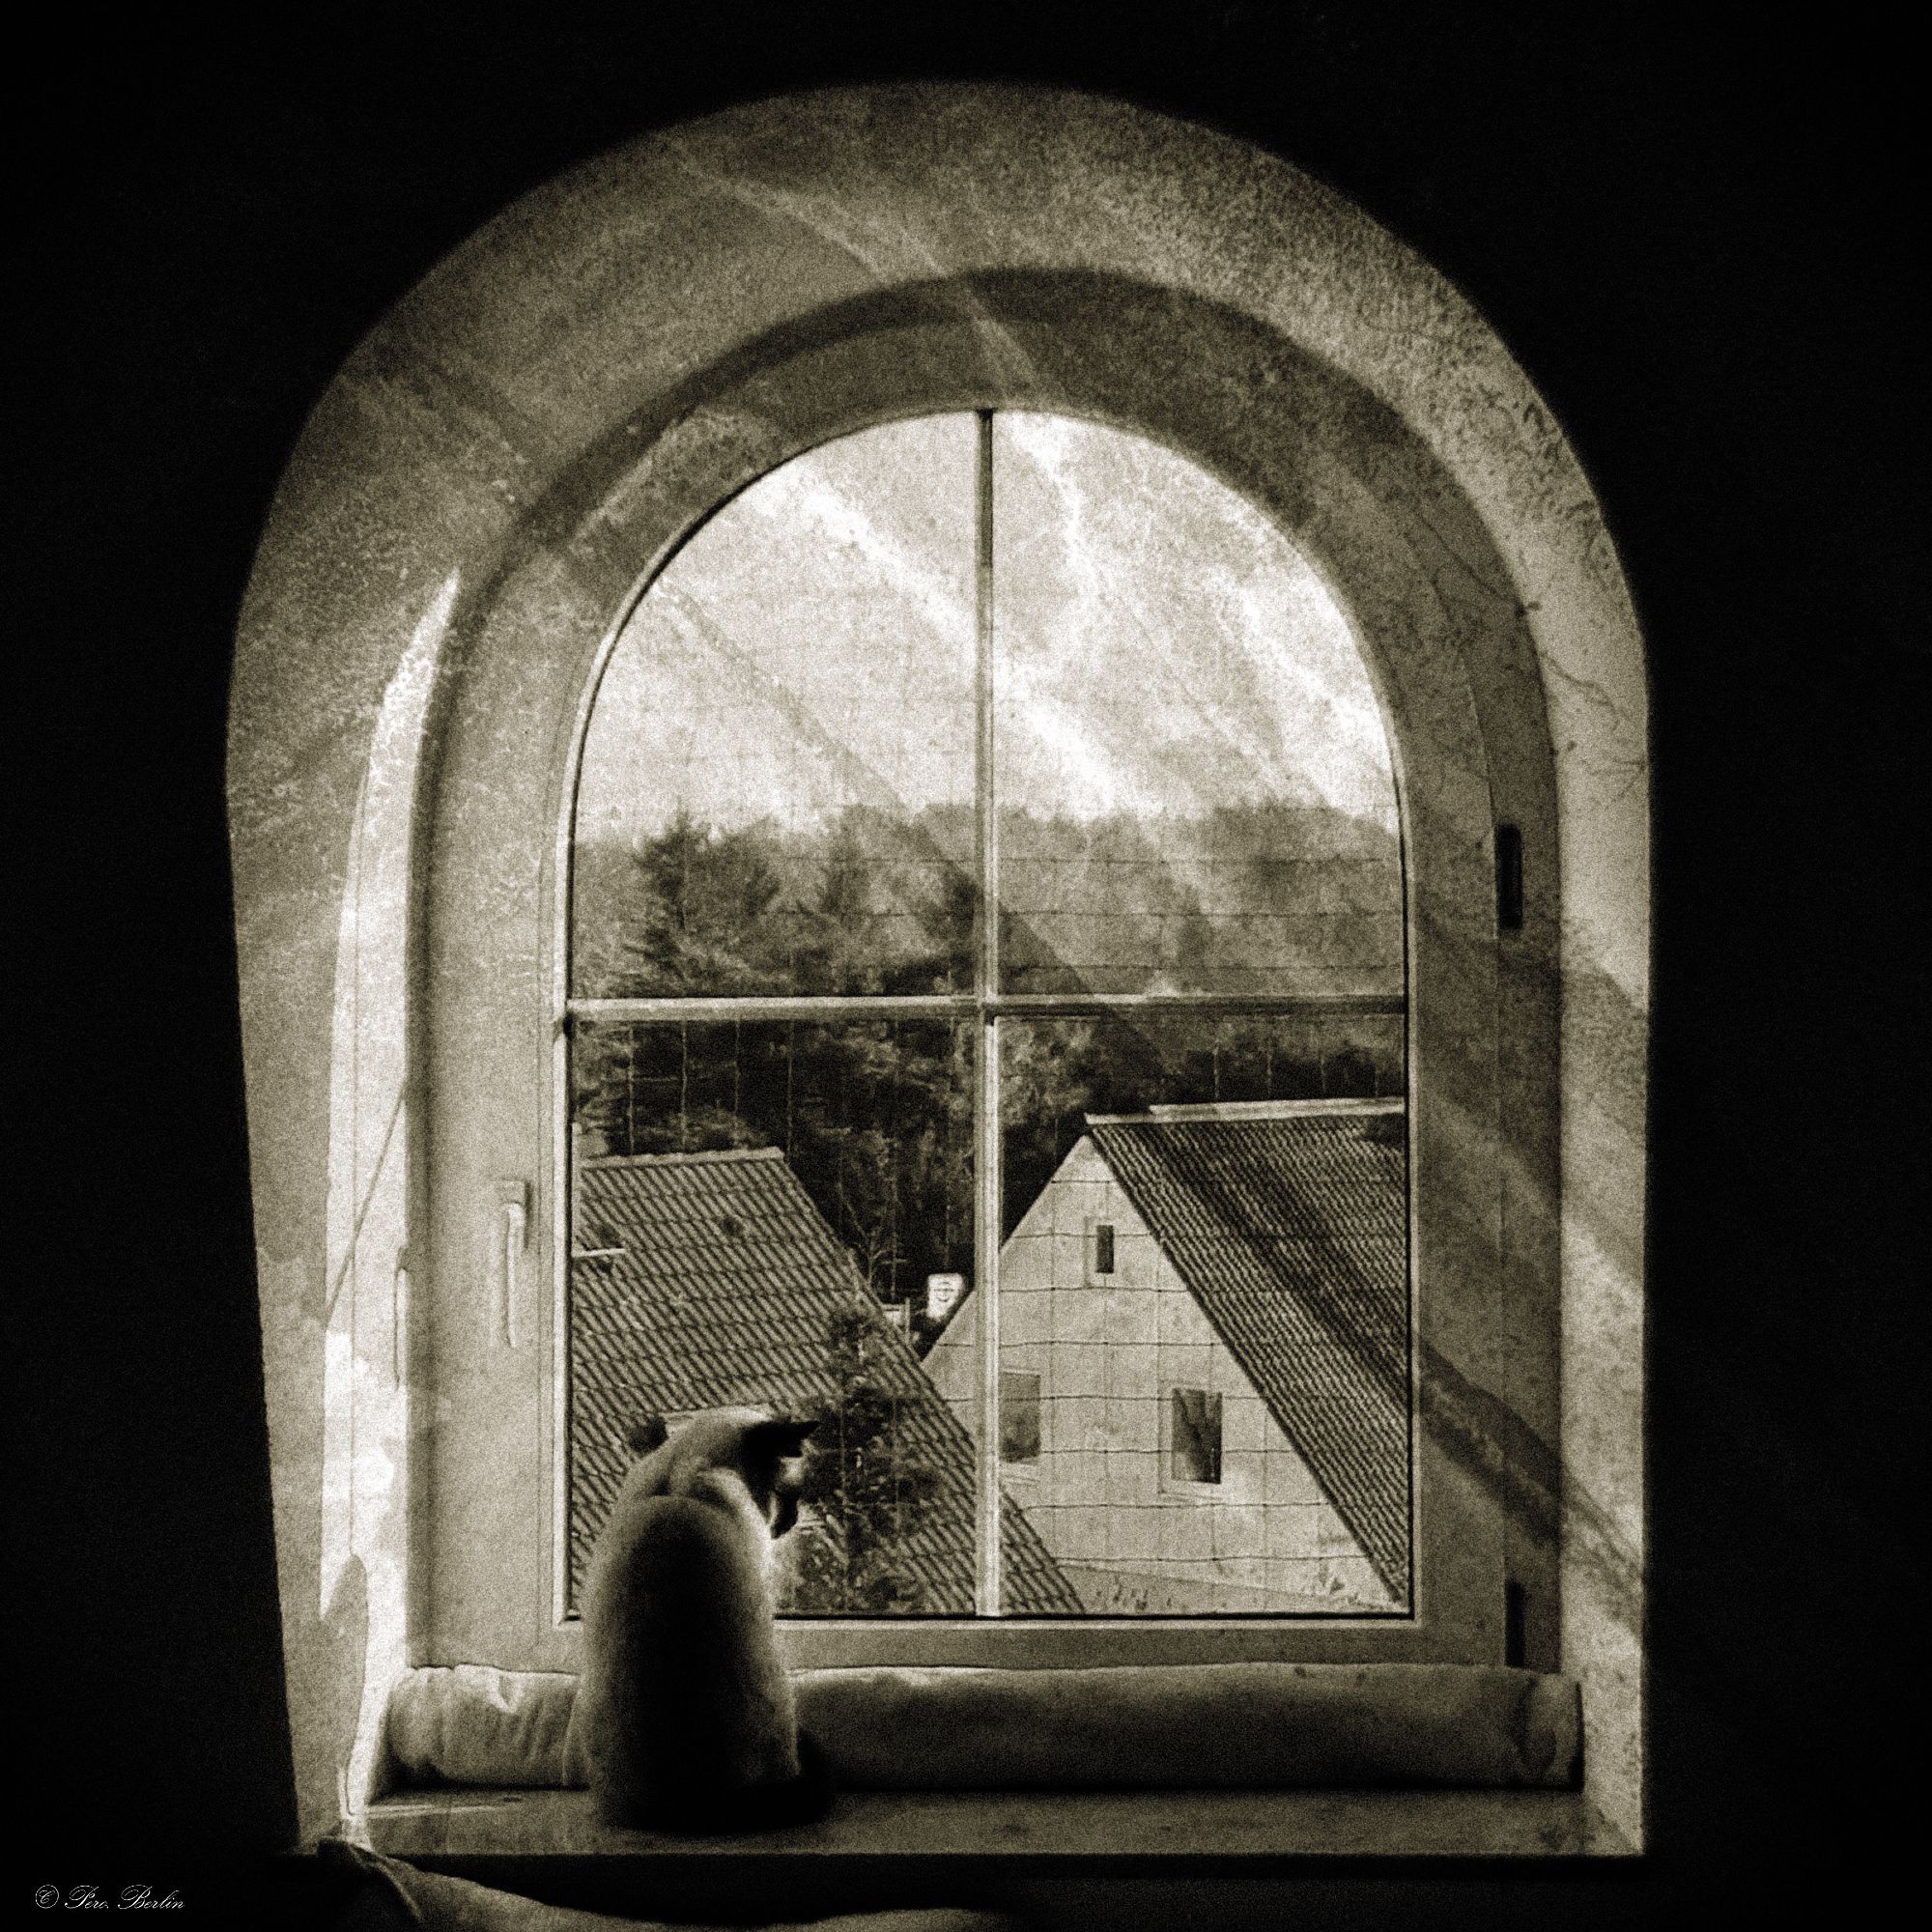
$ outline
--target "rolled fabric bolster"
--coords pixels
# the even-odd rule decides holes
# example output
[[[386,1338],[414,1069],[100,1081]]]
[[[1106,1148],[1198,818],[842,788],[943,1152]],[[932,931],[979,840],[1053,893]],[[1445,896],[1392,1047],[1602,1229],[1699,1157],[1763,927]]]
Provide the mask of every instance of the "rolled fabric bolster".
[[[1580,1753],[1580,1709],[1574,1681],[1522,1670],[1464,1665],[1236,1663],[1063,1669],[845,1669],[800,1673],[797,1684],[800,1723],[818,1740],[837,1782],[848,1788],[917,1789],[1350,1787],[1355,1786],[1568,1787],[1575,1781]]]
[[[1572,1679],[1485,1665],[1234,1663],[1053,1669],[873,1667],[805,1671],[795,1675],[800,1723],[817,1740],[837,1783],[847,1789],[938,1790],[1058,1788],[1572,1787],[1581,1753],[1580,1699]],[[582,1781],[563,1750],[576,1678],[466,1665],[406,1672],[390,1693],[389,1748],[408,1781],[559,1788]]]

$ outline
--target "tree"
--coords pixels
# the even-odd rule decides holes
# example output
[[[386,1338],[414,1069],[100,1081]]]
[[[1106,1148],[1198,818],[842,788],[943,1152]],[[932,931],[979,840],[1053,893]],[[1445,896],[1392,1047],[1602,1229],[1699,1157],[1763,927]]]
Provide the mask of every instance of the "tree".
[[[640,844],[635,855],[639,890],[636,923],[626,945],[626,963],[636,994],[729,993],[758,989],[787,990],[781,950],[773,944],[782,923],[771,916],[782,887],[772,860],[772,841],[759,826],[725,832],[696,820],[681,806],[662,833]]]
[[[926,1589],[905,1560],[906,1539],[938,1490],[938,1475],[904,1439],[902,1404],[875,1374],[890,1334],[879,1313],[856,1302],[831,1319],[827,1340],[838,1392],[810,1411],[817,1423],[805,1466],[804,1501],[811,1510],[811,1520],[801,1524],[785,1607],[797,1613],[914,1612],[929,1607]]]

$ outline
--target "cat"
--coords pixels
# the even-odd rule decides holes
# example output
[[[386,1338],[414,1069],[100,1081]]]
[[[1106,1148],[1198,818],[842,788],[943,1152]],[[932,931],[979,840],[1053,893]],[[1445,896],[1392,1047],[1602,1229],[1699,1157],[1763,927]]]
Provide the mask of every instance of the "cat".
[[[821,1754],[798,1730],[792,1687],[777,1648],[770,1575],[774,1543],[797,1521],[803,1448],[814,1424],[741,1407],[699,1413],[671,1433],[661,1417],[649,1417],[630,1434],[635,1463],[594,1548],[582,1605],[583,1664],[566,1740],[566,1759],[588,1782],[602,1822],[686,1832],[751,1831],[823,1815],[833,1796]]]

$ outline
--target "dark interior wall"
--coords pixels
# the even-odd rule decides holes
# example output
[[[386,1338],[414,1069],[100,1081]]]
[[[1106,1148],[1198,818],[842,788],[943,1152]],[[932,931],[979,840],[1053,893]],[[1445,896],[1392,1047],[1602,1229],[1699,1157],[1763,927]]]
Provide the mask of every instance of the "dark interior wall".
[[[520,192],[618,138],[737,100],[825,81],[932,75],[1034,79],[1113,93],[1260,141],[1341,188],[1448,273],[1488,316],[1568,428],[1620,542],[1652,648],[1658,877],[1652,1212],[1654,1856],[1635,1880],[1385,1876],[1248,1903],[1350,1924],[1629,1914],[1762,1870],[1844,1885],[1866,1867],[1885,1793],[1867,1754],[1887,1704],[1872,1683],[1923,1597],[1924,1568],[1903,1468],[1918,1388],[1918,1246],[1911,1235],[1923,954],[1911,948],[1921,554],[1907,346],[1905,194],[1881,143],[1904,112],[1904,49],[1853,9],[1817,27],[1758,15],[1747,43],[1654,17],[1240,4],[753,8],[731,1],[506,29],[336,11],[305,27],[72,31],[41,76],[46,131],[16,179],[35,250],[30,345],[14,359],[47,438],[29,448],[14,659],[23,826],[37,888],[23,1002],[32,1252],[14,1297],[28,1401],[14,1406],[31,1503],[15,1539],[33,1621],[24,1659],[46,1698],[22,1744],[46,1811],[21,1835],[20,1890],[209,1853],[234,1867],[291,1830],[220,785],[229,639],[262,516],[301,419],[357,336],[437,259]]]

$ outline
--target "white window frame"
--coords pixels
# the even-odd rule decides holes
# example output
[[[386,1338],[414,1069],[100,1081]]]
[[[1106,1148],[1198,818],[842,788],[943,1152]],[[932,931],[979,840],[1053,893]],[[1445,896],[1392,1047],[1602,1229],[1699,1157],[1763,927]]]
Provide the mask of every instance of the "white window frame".
[[[1407,990],[1393,994],[1093,993],[1014,994],[1002,989],[999,810],[994,744],[995,408],[975,411],[975,543],[977,714],[975,885],[979,899],[972,989],[942,995],[677,995],[633,998],[577,995],[571,989],[574,928],[572,899],[578,782],[599,687],[620,630],[603,651],[578,713],[564,826],[558,831],[556,916],[552,937],[553,1026],[557,1044],[553,1084],[553,1141],[566,1169],[554,1178],[552,1198],[572,1222],[553,1228],[554,1370],[553,1401],[553,1595],[558,1629],[577,1621],[569,1601],[569,1349],[570,1265],[576,1255],[574,1190],[568,1171],[577,1130],[571,1119],[570,1045],[579,1025],[940,1018],[975,1028],[975,1307],[980,1374],[977,1429],[976,1615],[1004,1619],[1002,1486],[1015,1467],[1001,1456],[1000,1230],[1004,1224],[1000,1030],[1007,1021],[1126,1012],[1216,1018],[1248,1014],[1286,1018],[1372,1017],[1407,1022]],[[1082,1277],[1089,1288],[1119,1283],[1120,1271],[1096,1268],[1098,1228],[1118,1232],[1118,1217],[1087,1216],[1083,1226]],[[1413,1492],[1415,1389],[1411,1385],[1410,1483]],[[1208,1496],[1221,1493],[1218,1485],[1187,1485]],[[1414,1315],[1414,1283],[1410,1268],[1410,1322]]]

